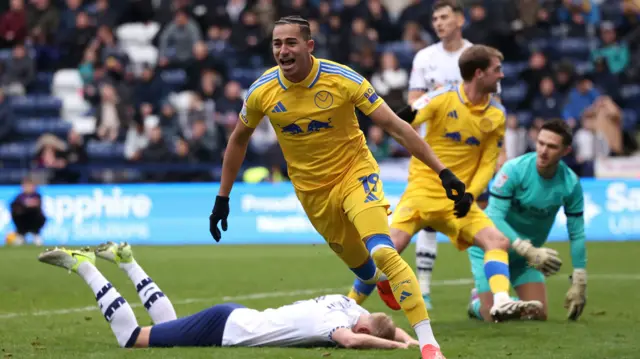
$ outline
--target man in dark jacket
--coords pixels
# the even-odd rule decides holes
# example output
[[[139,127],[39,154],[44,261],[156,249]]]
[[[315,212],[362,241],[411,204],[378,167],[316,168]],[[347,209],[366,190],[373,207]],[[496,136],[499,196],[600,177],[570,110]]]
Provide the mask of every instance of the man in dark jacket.
[[[42,240],[39,234],[47,221],[42,208],[42,200],[41,196],[37,191],[35,184],[31,179],[27,177],[22,181],[22,192],[11,202],[11,213],[12,219],[16,228],[16,243],[25,243],[25,236],[29,233],[33,233],[33,243],[36,245],[42,245]]]

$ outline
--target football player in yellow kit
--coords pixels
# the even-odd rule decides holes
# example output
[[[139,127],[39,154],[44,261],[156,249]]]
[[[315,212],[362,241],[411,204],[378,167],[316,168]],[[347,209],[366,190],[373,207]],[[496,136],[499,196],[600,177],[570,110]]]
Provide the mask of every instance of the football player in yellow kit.
[[[461,200],[465,185],[449,170],[442,165],[427,143],[423,141],[411,126],[397,116],[376,93],[368,81],[349,67],[330,61],[313,57],[314,42],[311,38],[308,22],[300,17],[285,17],[276,22],[273,32],[272,49],[278,66],[268,70],[249,88],[239,122],[230,138],[224,158],[221,184],[210,219],[210,231],[216,242],[221,239],[218,223],[226,230],[229,211],[229,195],[244,158],[250,137],[261,119],[266,115],[276,131],[278,140],[288,165],[289,174],[297,196],[313,226],[324,238],[332,249],[360,279],[372,285],[381,280],[391,282],[394,288],[393,293],[418,336],[422,357],[426,359],[444,359],[432,331],[428,315],[415,274],[394,248],[391,238],[387,220],[389,204],[385,198],[377,164],[366,144],[365,138],[359,127],[355,112],[356,107],[390,134],[416,157],[439,176],[442,185],[436,190],[445,194],[451,200]]]
[[[509,296],[508,239],[496,229],[492,222],[474,201],[487,186],[494,173],[504,136],[506,116],[504,107],[492,98],[503,75],[501,65],[502,55],[498,50],[482,45],[473,45],[463,52],[458,62],[464,83],[457,86],[448,86],[423,95],[411,105],[411,109],[399,112],[414,126],[427,123],[425,140],[448,167],[452,168],[469,187],[461,201],[454,206],[446,199],[433,172],[414,158],[410,162],[408,185],[394,213],[391,228],[391,237],[398,251],[404,250],[414,234],[427,226],[447,235],[459,250],[464,250],[474,244],[484,249],[484,270],[494,296],[491,314],[496,322],[535,314],[543,308],[539,301],[526,301],[514,300]],[[382,298],[392,309],[399,309],[400,305],[390,292],[389,283],[383,281],[377,285]],[[349,296],[361,303],[366,297],[368,287],[357,279]]]

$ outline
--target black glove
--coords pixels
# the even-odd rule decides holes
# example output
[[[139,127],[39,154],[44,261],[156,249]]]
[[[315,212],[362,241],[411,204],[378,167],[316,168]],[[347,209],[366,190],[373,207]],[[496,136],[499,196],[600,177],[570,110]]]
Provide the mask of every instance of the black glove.
[[[461,218],[466,216],[469,211],[474,200],[474,198],[472,194],[468,192],[465,192],[462,197],[462,199],[454,204],[454,213],[457,218]]]
[[[446,168],[439,173],[439,178],[441,179],[443,188],[444,188],[449,199],[455,202],[459,202],[462,198],[465,192],[466,187],[464,183],[455,176],[452,171]]]
[[[228,227],[227,222],[227,218],[229,214],[229,197],[217,196],[215,202],[212,212],[209,218],[210,223],[209,224],[210,233],[216,242],[219,242],[221,238],[221,233],[218,227],[218,222],[222,221],[221,222],[221,227],[223,231],[226,231]]]
[[[397,115],[404,121],[410,124],[413,122],[417,111],[412,108],[411,106],[407,105],[401,109],[396,112],[396,116]]]

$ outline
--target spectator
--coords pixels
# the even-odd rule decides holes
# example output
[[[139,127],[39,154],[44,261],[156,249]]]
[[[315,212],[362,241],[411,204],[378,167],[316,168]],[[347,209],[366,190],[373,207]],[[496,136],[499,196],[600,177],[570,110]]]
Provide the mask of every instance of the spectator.
[[[170,162],[173,158],[172,153],[168,146],[163,137],[162,130],[158,125],[149,129],[149,140],[148,144],[142,151],[141,156],[141,160],[145,162],[154,163],[165,163]]]
[[[225,80],[224,76],[227,71],[225,64],[209,55],[207,44],[203,41],[199,41],[193,45],[193,58],[187,69],[188,79],[187,90],[196,91],[200,86],[201,79],[205,71],[215,71],[215,79],[221,81]]]
[[[317,20],[309,20],[311,34],[313,39],[315,43],[314,48],[314,56],[325,59],[330,57],[329,48],[328,37],[321,31],[319,23]]]
[[[35,164],[36,168],[49,170],[49,179],[50,183],[65,183],[64,171],[67,165],[65,153],[67,149],[66,143],[54,135],[50,134],[43,134],[38,139],[36,143]]]
[[[374,157],[378,161],[384,160],[389,157],[391,153],[391,150],[389,142],[384,132],[379,126],[374,125],[369,128],[367,139],[367,145],[371,151]]]
[[[487,15],[487,10],[481,2],[475,2],[470,9],[469,23],[463,31],[463,37],[472,43],[489,45],[494,47],[496,43],[496,35],[493,29],[493,22]]]
[[[520,78],[525,81],[527,88],[526,94],[519,107],[523,109],[530,109],[534,100],[540,92],[540,87],[543,78],[551,75],[552,71],[548,63],[547,58],[542,51],[533,51],[529,59],[528,64],[529,66],[520,74]]]
[[[122,121],[124,117],[121,102],[113,86],[108,84],[106,84],[101,87],[101,94],[100,103],[97,116],[97,135],[100,140],[112,142],[117,139]]]
[[[618,75],[626,69],[629,64],[630,58],[629,47],[624,43],[617,41],[615,28],[613,22],[606,21],[601,24],[600,31],[602,46],[592,52],[591,56],[592,62],[602,58],[605,59],[612,74]]]
[[[582,120],[582,127],[576,133],[574,139],[575,153],[576,161],[580,169],[580,176],[585,177],[594,177],[594,162],[597,158],[608,157],[610,150],[606,137],[600,132],[596,130],[596,112],[592,108],[583,113]]]
[[[409,22],[413,22],[419,24],[431,24],[431,10],[424,1],[418,0],[409,0],[408,6],[403,9],[398,19],[397,24],[403,28]]]
[[[133,122],[128,128],[125,139],[124,148],[124,155],[126,160],[133,161],[137,161],[141,159],[141,154],[143,150],[148,146],[149,140],[145,132],[145,127],[142,122]]]
[[[608,95],[617,103],[622,103],[622,99],[620,90],[621,84],[618,76],[615,75],[610,72],[606,58],[599,58],[595,60],[593,78],[594,84],[599,91]]]
[[[378,93],[380,95],[384,97],[389,106],[395,109],[398,109],[405,104],[404,93],[408,85],[408,75],[405,69],[400,68],[396,57],[392,52],[387,52],[382,55],[380,70],[374,74],[371,80],[371,83]]]
[[[243,103],[240,84],[234,81],[230,81],[225,87],[223,96],[216,101],[216,116],[217,122],[225,127],[228,135],[229,135],[237,123],[238,115],[242,109]]]
[[[69,32],[73,31],[76,26],[76,20],[77,16],[82,10],[82,0],[65,0],[66,4],[65,9],[61,11],[60,16],[59,30],[60,32],[58,36],[67,37]]]
[[[154,70],[152,66],[147,64],[144,68],[140,78],[136,81],[135,90],[135,104],[137,109],[142,112],[143,118],[152,114],[157,113],[160,109],[160,105],[166,98],[169,92],[159,75]]]
[[[159,124],[158,124],[161,128],[167,142],[173,142],[174,139],[182,136],[175,108],[166,100],[162,105],[159,116]]]
[[[61,35],[61,41],[60,46],[65,49],[62,56],[60,68],[77,68],[81,62],[87,47],[95,36],[96,30],[90,23],[90,19],[86,12],[77,12],[75,26],[72,30]]]
[[[118,19],[118,15],[116,11],[110,5],[109,0],[96,0],[95,5],[89,10],[91,15],[95,20],[96,27],[106,26],[112,28],[116,26]]]
[[[26,89],[33,81],[35,77],[35,65],[33,60],[27,53],[25,46],[20,43],[13,48],[12,57],[7,63],[6,72],[3,79],[3,82],[7,89],[7,93],[10,95],[23,95],[26,93]]]
[[[247,5],[247,0],[228,0],[227,4],[225,9],[228,16],[232,23],[236,23],[239,22],[241,14],[245,9]]]
[[[619,106],[617,106],[609,96],[600,96],[594,103],[592,107],[595,111],[596,123],[596,130],[601,133],[606,137],[611,153],[618,155],[623,155],[625,150],[625,143],[630,144],[635,141],[628,133],[622,131],[622,112]]]
[[[346,49],[348,48],[349,44],[348,32],[342,25],[342,21],[340,16],[338,13],[334,13],[329,17],[328,26],[329,28],[327,37],[328,43],[328,47],[330,58],[341,63],[348,61],[349,53]]]
[[[248,10],[241,15],[241,21],[235,23],[232,29],[231,44],[236,51],[238,56],[236,60],[239,67],[259,67],[270,57],[265,47],[265,37],[259,24],[258,19],[255,13]]]
[[[15,118],[10,104],[7,100],[4,94],[4,90],[0,87],[0,141],[5,142],[12,134],[15,123]]]
[[[577,119],[580,119],[583,111],[593,104],[600,95],[599,91],[595,89],[591,80],[588,75],[582,75],[578,80],[576,85],[570,92],[565,106],[563,112],[563,116],[571,128],[575,130],[578,125]]]
[[[527,133],[525,129],[519,125],[518,119],[515,115],[511,114],[507,118],[504,142],[507,160],[512,159],[521,155],[527,151]]]
[[[87,49],[84,54],[83,59],[78,68],[81,77],[84,85],[91,84],[94,82],[94,76],[96,61],[96,53],[91,49]]]
[[[365,2],[366,6],[365,17],[370,28],[376,31],[379,42],[384,43],[388,42],[395,38],[397,31],[391,21],[387,11],[380,0],[369,0]]]
[[[201,41],[202,38],[200,30],[196,23],[189,17],[185,9],[180,9],[176,11],[174,19],[162,32],[160,36],[159,47],[159,65],[162,67],[170,66],[181,67],[187,64],[192,58],[192,49],[196,42]]]
[[[250,151],[256,158],[257,162],[261,163],[265,163],[267,158],[273,150],[273,147],[279,147],[275,130],[268,120],[264,120],[259,123],[250,139],[249,147]]]
[[[20,43],[23,43],[27,35],[26,18],[26,12],[24,6],[24,0],[10,0],[10,10],[0,16],[0,48],[10,48]]]
[[[269,36],[272,32],[274,25],[273,25],[277,18],[277,10],[274,4],[273,0],[258,0],[252,9],[252,10],[256,15],[258,19],[258,23],[262,26],[262,35]]]
[[[50,0],[32,0],[33,7],[32,5],[27,12],[27,27],[32,40],[37,44],[42,45],[52,44],[55,35],[59,27],[59,13],[55,6],[51,4]]]
[[[207,126],[205,122],[201,120],[197,120],[192,123],[191,138],[188,143],[191,155],[194,157],[197,162],[204,163],[221,163],[222,155],[222,149],[223,147],[213,133],[207,130]]]
[[[307,0],[291,0],[289,6],[285,5],[280,15],[281,16],[288,16],[297,15],[302,17],[306,19],[319,19],[319,12],[317,8],[314,3]]]
[[[541,118],[545,120],[549,120],[562,117],[563,105],[563,97],[555,90],[555,86],[552,78],[547,76],[542,79],[539,86],[540,94],[534,99],[532,108],[533,110],[533,116],[537,118]]]
[[[35,184],[29,177],[23,179],[22,184],[22,191],[11,203],[11,216],[16,228],[16,244],[20,244],[25,243],[25,236],[29,233],[34,234],[33,241],[35,245],[42,245],[42,241],[40,233],[46,222],[46,218],[42,206],[42,197],[37,191]]]

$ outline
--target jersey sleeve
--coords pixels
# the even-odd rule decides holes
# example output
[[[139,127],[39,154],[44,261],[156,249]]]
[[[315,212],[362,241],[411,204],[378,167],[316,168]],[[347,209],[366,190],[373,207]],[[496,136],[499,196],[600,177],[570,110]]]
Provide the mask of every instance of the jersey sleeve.
[[[506,217],[511,205],[511,201],[514,197],[515,191],[518,185],[519,179],[512,163],[507,162],[500,170],[490,188],[490,196],[488,205],[485,211],[490,218],[501,232],[512,242],[520,236],[506,221]]]
[[[349,80],[345,80],[345,84],[351,96],[351,99],[355,106],[357,108],[365,115],[369,115],[379,107],[384,101],[376,92],[372,85],[365,79],[361,77],[362,83],[359,85],[355,82]]]
[[[579,180],[574,187],[572,192],[565,200],[565,204],[564,208],[567,219],[567,230],[569,234],[571,251],[572,263],[574,268],[586,268],[586,238],[584,228],[584,217],[583,213],[584,209],[584,200],[583,191]]]
[[[250,88],[249,92],[245,98],[239,117],[243,124],[248,127],[252,128],[256,128],[262,119],[265,115],[261,109],[262,107],[260,103],[260,96],[259,89],[253,91],[252,92]]]
[[[414,58],[413,60],[411,72],[409,80],[409,91],[422,91],[426,92],[428,89],[425,73],[426,73],[426,61],[424,61],[425,56],[423,56],[424,52],[419,52]]]
[[[337,330],[341,328],[350,329],[352,328],[352,324],[348,316],[344,313],[340,311],[334,311],[325,315],[323,322],[319,323],[316,329],[316,336],[325,338],[331,342],[335,342],[332,337],[333,333]]]
[[[424,94],[412,104],[412,108],[417,111],[414,120],[411,125],[415,127],[424,123],[430,122],[434,119],[437,118],[439,109],[444,105],[447,96],[442,92],[444,92],[443,88],[435,91]]]

